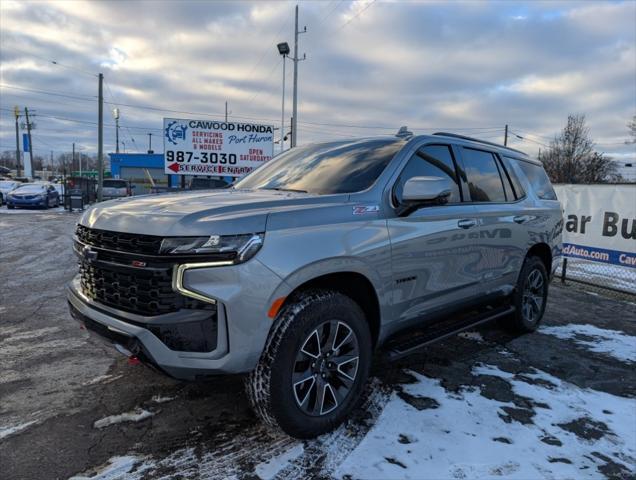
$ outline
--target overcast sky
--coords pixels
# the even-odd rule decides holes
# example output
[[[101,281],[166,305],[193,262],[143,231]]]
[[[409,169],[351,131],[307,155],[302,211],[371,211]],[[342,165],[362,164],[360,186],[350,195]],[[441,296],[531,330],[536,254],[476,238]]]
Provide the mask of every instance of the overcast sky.
[[[502,142],[504,124],[525,140],[513,136],[509,144],[533,154],[562,128],[569,113],[585,113],[599,149],[623,161],[636,158],[636,146],[623,144],[629,137],[626,125],[636,113],[636,2],[536,2],[404,2],[332,0],[300,3],[300,27],[307,26],[307,33],[300,35],[299,55],[307,54],[307,60],[299,64],[299,144],[343,137],[392,134],[403,124],[417,133],[453,131]],[[225,101],[229,101],[230,119],[280,125],[282,65],[275,43],[288,40],[293,49],[293,2],[138,1],[0,1],[1,56],[0,101],[0,150],[15,149],[13,106],[28,107],[37,114],[33,141],[36,154],[69,151],[74,140],[88,152],[96,151],[97,72],[105,73],[105,151],[114,151],[115,139],[111,110],[118,104],[121,112],[120,138],[131,152],[147,150],[148,133],[152,131],[155,151],[162,151],[162,118],[223,118]],[[286,116],[291,116],[292,63],[288,61]],[[195,113],[170,113],[161,109]]]

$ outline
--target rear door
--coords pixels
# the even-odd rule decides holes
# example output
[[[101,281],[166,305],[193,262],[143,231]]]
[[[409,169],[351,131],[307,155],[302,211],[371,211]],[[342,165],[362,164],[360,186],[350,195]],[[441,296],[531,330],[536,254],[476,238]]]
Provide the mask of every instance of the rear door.
[[[479,223],[476,238],[479,260],[474,266],[480,283],[479,288],[481,294],[509,294],[515,284],[525,255],[527,239],[525,224],[531,220],[524,212],[524,195],[516,192],[521,186],[516,187],[510,177],[515,173],[506,169],[500,157],[494,152],[484,149],[461,147],[461,155],[466,174],[468,189],[468,199],[476,210],[476,214]]]
[[[398,323],[397,328],[402,328],[407,323],[425,320],[429,314],[464,301],[474,296],[477,278],[471,264],[475,263],[478,257],[475,240],[471,234],[477,227],[475,207],[462,201],[465,194],[463,186],[461,169],[457,162],[451,146],[445,143],[425,145],[412,154],[392,185],[392,205],[397,208],[402,188],[407,180],[415,176],[436,176],[450,178],[454,185],[448,204],[423,207],[405,216],[395,216],[387,220],[392,250],[392,261],[394,284],[394,317]]]

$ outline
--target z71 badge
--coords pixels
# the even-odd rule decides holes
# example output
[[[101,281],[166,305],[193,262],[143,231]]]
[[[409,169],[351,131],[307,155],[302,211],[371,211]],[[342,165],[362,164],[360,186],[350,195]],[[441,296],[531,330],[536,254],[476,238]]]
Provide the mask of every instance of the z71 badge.
[[[378,213],[379,211],[379,205],[369,205],[367,206],[354,206],[353,209],[353,215],[359,215],[371,213]]]

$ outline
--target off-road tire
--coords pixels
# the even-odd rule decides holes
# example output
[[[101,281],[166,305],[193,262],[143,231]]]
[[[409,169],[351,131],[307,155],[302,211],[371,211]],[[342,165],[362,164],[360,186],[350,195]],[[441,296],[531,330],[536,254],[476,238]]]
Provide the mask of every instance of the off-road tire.
[[[513,294],[513,304],[515,307],[515,311],[505,325],[517,333],[529,333],[535,331],[538,327],[543,317],[547,302],[549,277],[544,263],[538,256],[529,256],[525,260],[519,276],[515,290]],[[534,272],[538,272],[542,280],[542,303],[536,316],[533,320],[528,319],[524,314],[524,293],[529,277]]]
[[[275,321],[258,364],[246,379],[246,392],[254,412],[268,426],[282,430],[289,435],[301,439],[312,438],[332,430],[342,423],[359,401],[370,370],[372,351],[372,341],[367,321],[361,307],[350,298],[338,292],[326,290],[309,290],[299,294],[283,307]],[[296,356],[305,338],[324,321],[330,319],[335,319],[346,324],[357,337],[359,349],[359,362],[354,382],[345,400],[332,411],[320,416],[311,416],[302,411],[295,399],[292,387],[291,375]]]

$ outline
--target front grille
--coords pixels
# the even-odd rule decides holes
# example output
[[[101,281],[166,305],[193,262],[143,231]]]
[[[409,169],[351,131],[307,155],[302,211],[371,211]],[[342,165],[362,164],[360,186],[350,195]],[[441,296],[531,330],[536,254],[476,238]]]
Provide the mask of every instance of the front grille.
[[[181,308],[186,308],[186,302],[184,297],[173,291],[172,286],[172,267],[161,269],[137,269],[107,265],[96,262],[80,261],[80,275],[82,291],[88,297],[105,305],[133,313],[149,316],[173,312]]]
[[[75,249],[80,258],[79,267],[81,289],[86,296],[102,304],[128,312],[146,316],[154,316],[177,311],[181,309],[197,309],[210,310],[214,305],[187,297],[173,291],[172,280],[175,263],[180,259],[159,254],[162,237],[92,229],[79,225],[76,231]],[[82,255],[85,244],[90,246],[97,257],[89,258]]]
[[[158,236],[108,231],[88,228],[78,224],[76,231],[76,235],[79,241],[85,244],[100,248],[111,250],[147,255],[159,255],[161,243],[163,238]]]

